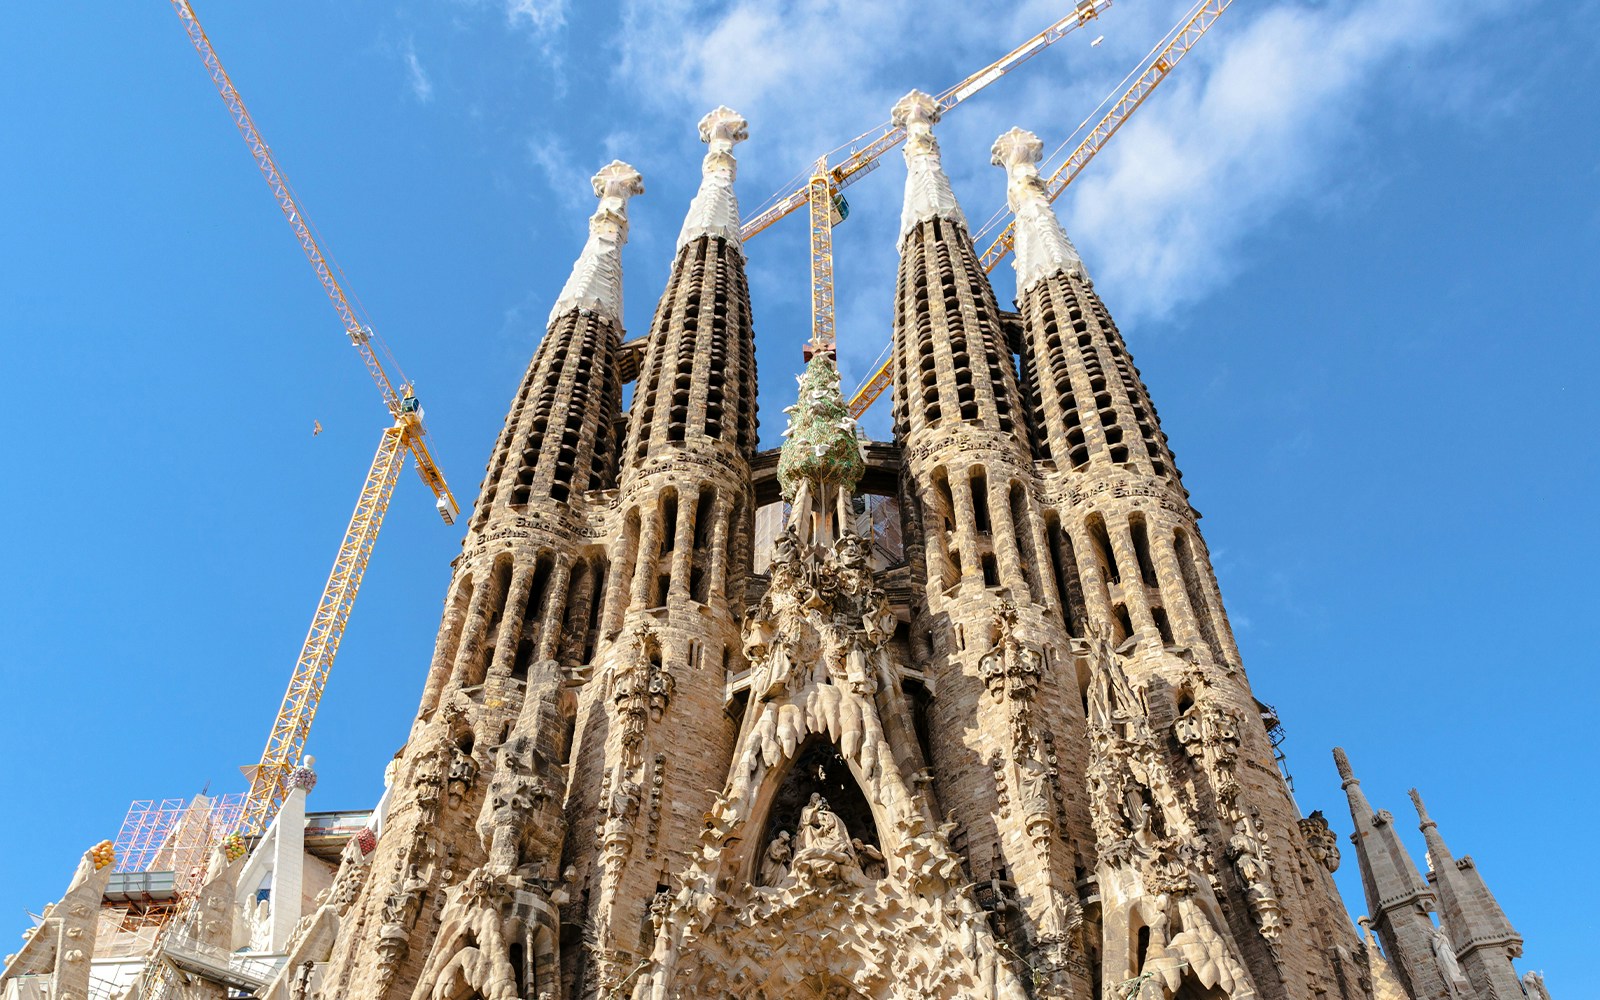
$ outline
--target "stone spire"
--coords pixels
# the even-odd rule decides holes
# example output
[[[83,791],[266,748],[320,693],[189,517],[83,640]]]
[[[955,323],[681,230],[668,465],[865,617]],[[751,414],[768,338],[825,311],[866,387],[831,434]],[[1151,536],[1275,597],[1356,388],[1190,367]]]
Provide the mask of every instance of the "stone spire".
[[[936,98],[914,89],[892,107],[892,124],[906,130],[907,136],[903,152],[908,171],[899,239],[902,243],[918,223],[935,218],[947,219],[966,228],[966,220],[956,200],[948,177],[942,167],[939,145],[932,133],[932,126],[940,120],[942,111]]]
[[[1380,949],[1374,937],[1370,917],[1361,917],[1358,921],[1363,931],[1363,946],[1371,976],[1374,1000],[1409,1000],[1395,973]]]
[[[732,147],[748,138],[748,122],[734,110],[720,105],[701,119],[699,125],[700,139],[710,147],[702,162],[702,180],[698,191],[691,203],[676,244],[677,251],[699,236],[708,235],[720,237],[742,252],[739,209],[733,186],[737,170],[736,160],[732,153]]]
[[[591,974],[600,987],[582,994],[618,997],[648,952],[639,950],[667,872],[679,870],[694,847],[727,773],[736,734],[725,711],[726,682],[737,662],[753,499],[749,464],[757,442],[754,334],[736,198],[733,146],[747,137],[748,122],[738,113],[720,106],[699,121],[699,136],[708,145],[699,189],[688,208],[672,264],[641,355],[620,468],[609,554],[610,576],[598,619],[604,640],[592,657],[594,679],[579,691],[573,728],[581,770],[567,808],[590,819],[563,861],[586,889],[576,902],[586,941],[596,942]]]
[[[993,165],[1005,167],[1008,176],[1007,201],[1016,221],[1013,265],[1016,271],[1019,298],[1035,283],[1055,273],[1082,270],[1082,261],[1051,206],[1038,166],[1042,156],[1042,142],[1034,133],[1015,127],[997,138],[991,150]]]
[[[643,355],[629,416],[629,436],[620,473],[623,481],[673,448],[688,444],[699,449],[721,441],[746,456],[753,454],[757,441],[755,363],[745,259],[740,241],[739,211],[734,188],[736,165],[731,149],[748,137],[748,122],[736,112],[722,105],[703,116],[698,133],[709,149],[703,160],[701,185],[689,205],[677,242],[676,256],[651,326],[648,347]]]
[[[1510,923],[1483,881],[1470,856],[1455,859],[1428,813],[1418,791],[1412,788],[1410,794],[1418,815],[1433,867],[1432,879],[1438,897],[1440,920],[1454,946],[1456,959],[1478,996],[1515,996],[1519,983],[1511,961],[1522,954],[1522,939]]]
[[[621,329],[622,299],[621,247],[628,239],[627,200],[644,192],[642,177],[635,168],[619,160],[614,160],[599,171],[592,180],[594,191],[601,203],[589,222],[589,236],[549,317],[550,324],[566,312],[576,309],[587,309],[599,314]]]
[[[1398,836],[1393,817],[1387,810],[1374,811],[1366,798],[1342,748],[1334,748],[1333,755],[1347,795],[1355,830],[1351,838],[1356,850],[1371,921],[1394,968],[1414,1000],[1443,1000],[1451,995],[1433,953],[1433,924],[1429,915],[1435,899]]]

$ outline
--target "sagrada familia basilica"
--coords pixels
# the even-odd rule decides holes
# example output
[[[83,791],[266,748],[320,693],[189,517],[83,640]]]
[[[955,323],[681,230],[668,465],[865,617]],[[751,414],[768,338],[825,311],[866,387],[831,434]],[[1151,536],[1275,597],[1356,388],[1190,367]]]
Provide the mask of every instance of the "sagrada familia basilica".
[[[192,963],[164,990],[198,998],[251,995],[289,1000],[957,1000],[1549,1000],[1540,976],[1513,970],[1522,943],[1469,857],[1455,856],[1413,792],[1429,851],[1425,875],[1401,844],[1398,817],[1368,803],[1344,751],[1334,751],[1355,826],[1347,847],[1321,812],[1301,815],[1275,762],[1263,705],[1252,695],[1189,497],[1138,369],[1043,190],[1040,140],[1013,128],[992,147],[1016,220],[1016,313],[1000,308],[940,160],[934,99],[912,91],[892,111],[908,134],[894,314],[893,442],[867,442],[849,417],[830,352],[814,351],[801,378],[782,448],[758,449],[754,328],[734,185],[745,119],[720,107],[699,122],[708,152],[648,334],[623,342],[621,253],[641,175],[620,161],[600,169],[588,237],[506,416],[445,597],[443,618],[409,739],[390,767],[382,813],[327,861],[298,855],[308,769],[268,838],[277,861],[269,906],[255,852],[217,851],[186,934],[227,961],[249,948],[273,961],[260,976]],[[51,978],[54,1000],[84,1000],[71,955],[83,966],[108,876],[88,856],[70,890],[7,968],[8,980]],[[1352,854],[1362,870],[1366,915],[1354,922],[1331,877]]]

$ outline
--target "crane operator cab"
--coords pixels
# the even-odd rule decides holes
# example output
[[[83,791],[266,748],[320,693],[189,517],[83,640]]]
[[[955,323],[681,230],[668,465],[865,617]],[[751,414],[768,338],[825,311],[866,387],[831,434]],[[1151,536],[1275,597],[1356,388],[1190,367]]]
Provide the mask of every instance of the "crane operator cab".
[[[419,424],[423,421],[423,412],[420,402],[411,385],[406,384],[401,386],[401,400],[400,407],[402,413]]]

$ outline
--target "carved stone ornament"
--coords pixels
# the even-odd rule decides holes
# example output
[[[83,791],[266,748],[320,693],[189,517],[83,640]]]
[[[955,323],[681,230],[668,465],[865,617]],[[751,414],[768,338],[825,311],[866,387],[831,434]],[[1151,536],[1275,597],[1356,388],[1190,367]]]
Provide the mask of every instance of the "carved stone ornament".
[[[1043,155],[1043,144],[1036,134],[1014,127],[996,139],[991,151],[992,163],[1005,168],[1008,176],[1007,201],[1016,218],[1014,267],[1016,271],[1019,294],[1045,278],[1059,272],[1082,271],[1082,260],[1053,211],[1038,165]]]
[[[591,180],[594,192],[601,202],[589,222],[588,238],[549,316],[549,323],[575,309],[587,309],[609,320],[617,327],[621,328],[622,286],[621,248],[628,238],[627,202],[632,197],[644,193],[643,177],[631,165],[615,160],[601,169]]]
[[[939,147],[931,128],[940,120],[942,109],[938,101],[930,95],[914,89],[897,102],[891,110],[891,119],[894,125],[907,131],[903,153],[907,167],[907,175],[899,238],[901,242],[923,221],[941,218],[966,226],[966,219],[955,197],[948,177],[943,169]]]
[[[647,620],[638,624],[634,632],[634,654],[612,674],[611,698],[618,722],[625,764],[630,769],[640,766],[647,723],[660,720],[669,706],[676,686],[675,678],[661,663],[662,654],[658,636],[653,626]]]
[[[469,754],[459,748],[454,748],[447,776],[447,793],[450,805],[454,807],[460,805],[476,781],[479,769],[477,761]]]
[[[701,183],[687,213],[676,244],[677,251],[698,237],[708,235],[722,239],[741,251],[739,210],[734,188],[737,166],[731,151],[736,144],[748,139],[748,122],[736,112],[724,106],[720,106],[703,117],[699,125],[701,141],[707,144],[708,151],[703,160]]]
[[[1037,651],[1023,643],[1017,632],[1018,609],[1012,601],[1002,600],[995,607],[992,620],[991,648],[980,657],[978,665],[979,676],[991,696],[1008,707],[1010,735],[1014,754],[1020,759],[1032,757],[1036,752],[1038,739],[1033,720],[1034,697],[1042,674],[1042,657]]]
[[[486,861],[443,892],[438,914],[438,930],[410,997],[414,1000],[475,996],[490,1000],[510,1000],[558,988],[559,907],[567,898],[557,871],[566,827],[561,808],[565,778],[561,765],[545,756],[555,750],[539,737],[561,693],[558,679],[548,676],[530,681],[527,700],[511,733],[499,750],[476,826]],[[424,874],[413,864],[385,912],[385,935],[391,920],[403,925],[412,912],[412,897],[423,892]]]
[[[1315,810],[1308,816],[1299,820],[1298,826],[1306,842],[1308,852],[1312,858],[1326,868],[1330,874],[1338,870],[1341,858],[1336,836],[1331,829],[1326,819],[1320,810]]]
[[[1080,651],[1090,657],[1092,673],[1089,694],[1090,759],[1086,773],[1099,856],[1098,874],[1105,946],[1102,960],[1111,980],[1131,983],[1138,988],[1128,996],[1144,997],[1142,983],[1161,984],[1167,992],[1149,992],[1150,997],[1173,995],[1189,977],[1206,989],[1218,989],[1234,1000],[1249,1000],[1259,995],[1230,932],[1212,881],[1208,848],[1153,735],[1144,690],[1133,686],[1109,645],[1092,635]],[[1248,858],[1249,874],[1271,886],[1258,828],[1247,823],[1232,848]],[[1142,960],[1127,947],[1134,925],[1149,930]],[[1273,935],[1281,924],[1268,924]],[[1110,970],[1124,970],[1122,980]]]
[[[751,719],[743,731],[726,786],[706,817],[701,856],[673,875],[676,888],[669,903],[651,913],[656,935],[650,956],[630,988],[635,1000],[791,996],[784,969],[805,969],[813,993],[828,995],[1023,1000],[1023,987],[995,940],[983,912],[957,880],[962,866],[947,843],[952,824],[939,825],[923,790],[903,773],[886,736],[879,701],[894,685],[886,644],[895,627],[886,597],[868,569],[864,542],[845,532],[829,544],[828,503],[815,513],[799,502],[806,538],[792,521],[778,541],[766,592],[744,624],[744,646],[751,663]],[[758,803],[770,803],[803,749],[820,743],[828,746],[866,800],[879,842],[855,835],[823,794],[811,794],[793,823],[762,835]],[[631,797],[613,792],[612,812],[627,813]],[[618,987],[628,970],[620,964],[610,972]],[[627,788],[627,775],[615,775],[612,786]]]

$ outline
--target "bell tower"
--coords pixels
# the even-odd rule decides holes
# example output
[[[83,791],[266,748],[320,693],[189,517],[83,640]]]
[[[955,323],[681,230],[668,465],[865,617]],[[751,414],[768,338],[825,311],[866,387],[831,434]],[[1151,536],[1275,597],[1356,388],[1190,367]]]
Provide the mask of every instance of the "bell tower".
[[[341,929],[323,976],[322,995],[377,1000],[408,996],[419,978],[439,977],[460,950],[475,947],[459,927],[523,905],[519,926],[529,935],[482,973],[481,989],[555,982],[561,793],[568,746],[563,718],[572,714],[562,678],[593,645],[607,560],[590,527],[606,508],[596,501],[612,474],[616,450],[611,431],[621,389],[614,356],[622,334],[621,248],[628,236],[627,201],[644,190],[637,170],[613,161],[592,179],[599,206],[589,223],[589,235],[508,412],[452,575],[442,622],[411,736],[393,766],[395,792],[371,856],[348,853],[334,889]],[[453,885],[467,872],[470,884]]]
[[[1106,992],[1150,972],[1178,990],[1186,976],[1162,970],[1160,934],[1182,925],[1206,941],[1215,976],[1200,973],[1199,987],[1284,999],[1355,987],[1359,949],[1329,876],[1338,856],[1323,848],[1327,825],[1302,818],[1274,761],[1263,715],[1242,669],[1193,509],[1139,371],[1047,196],[1038,168],[1043,146],[1035,135],[1015,128],[996,139],[992,161],[1006,170],[1008,203],[1016,218],[1015,267],[1020,318],[1017,344],[1032,463],[1055,601],[1074,655],[1051,679],[1075,687],[1088,724],[1089,754],[1074,760],[1090,789],[1098,906],[1088,914],[1089,939],[1104,941],[1102,988]],[[1117,943],[1142,936],[1147,943],[1129,950]]]
[[[689,856],[733,753],[734,724],[723,710],[725,677],[737,666],[752,509],[749,463],[757,441],[754,337],[734,181],[738,167],[732,149],[747,138],[747,123],[737,112],[720,106],[700,120],[700,140],[707,144],[700,186],[684,219],[671,272],[652,321],[620,463],[611,580],[602,615],[603,640],[580,698],[575,788],[567,808],[586,829],[572,840],[586,933],[595,941],[592,966],[568,971],[573,978],[613,991],[650,948],[649,908]]]
[[[1015,319],[1002,313],[976,255],[932,132],[941,110],[930,96],[913,91],[894,106],[893,122],[906,129],[906,178],[895,311],[895,425],[913,530],[921,529],[922,605],[912,623],[934,695],[928,717],[935,791],[959,835],[973,879],[989,886],[986,905],[995,912],[1013,945],[1037,940],[1049,997],[1088,990],[1086,957],[1072,939],[1081,918],[1075,884],[1087,861],[1073,846],[1090,835],[1084,803],[1072,801],[1060,783],[1061,762],[1086,754],[1079,702],[1045,678],[1071,668],[1072,651],[1048,568],[1024,413],[1010,343]]]

